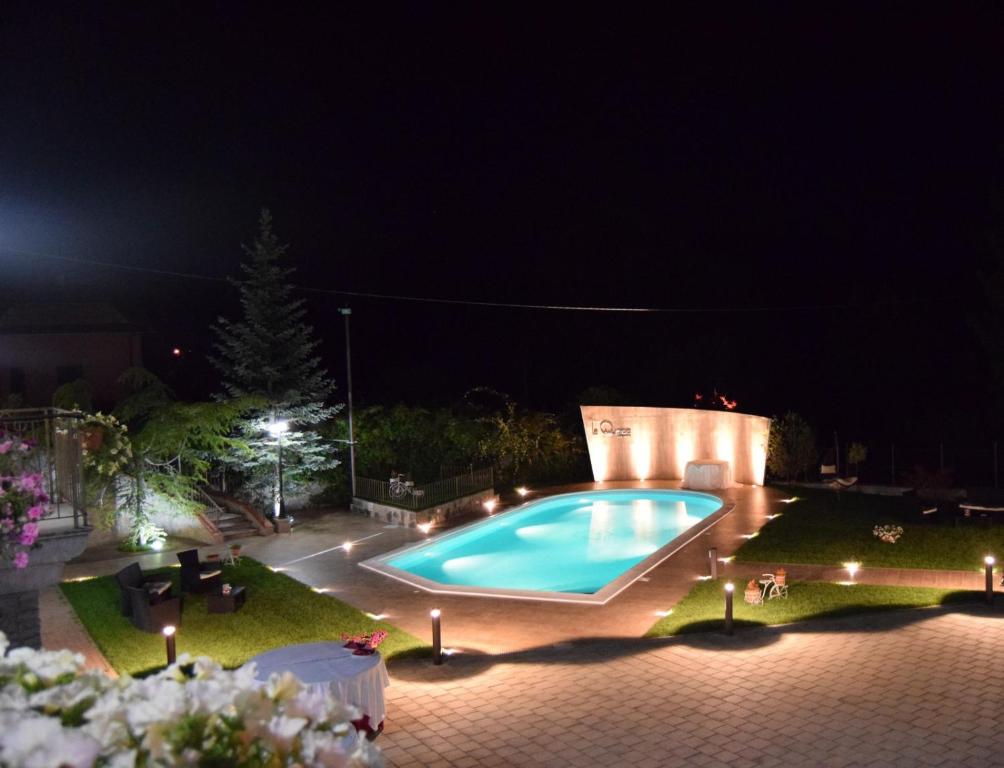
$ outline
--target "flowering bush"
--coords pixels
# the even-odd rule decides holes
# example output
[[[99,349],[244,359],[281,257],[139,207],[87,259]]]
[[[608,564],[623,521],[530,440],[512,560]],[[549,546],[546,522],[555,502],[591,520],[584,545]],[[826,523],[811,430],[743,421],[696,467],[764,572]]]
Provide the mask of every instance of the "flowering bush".
[[[45,505],[49,499],[43,487],[43,478],[40,473],[23,471],[24,460],[34,447],[34,442],[9,433],[0,433],[0,558],[11,560],[16,568],[21,569],[27,567],[29,560],[29,550],[37,546],[36,540],[39,534],[39,521],[45,514]]]
[[[883,526],[875,526],[872,533],[883,542],[888,543],[895,544],[903,534],[904,530],[901,526],[887,525]]]
[[[384,765],[379,751],[357,735],[351,721],[358,713],[323,694],[310,693],[291,674],[273,675],[266,684],[255,683],[252,666],[228,672],[209,659],[184,656],[163,671],[141,680],[124,677],[115,681],[98,672],[84,671],[82,656],[66,651],[7,650],[6,636],[0,635],[0,765],[30,768],[65,766],[70,768],[190,765],[195,766],[286,766],[356,768]]]

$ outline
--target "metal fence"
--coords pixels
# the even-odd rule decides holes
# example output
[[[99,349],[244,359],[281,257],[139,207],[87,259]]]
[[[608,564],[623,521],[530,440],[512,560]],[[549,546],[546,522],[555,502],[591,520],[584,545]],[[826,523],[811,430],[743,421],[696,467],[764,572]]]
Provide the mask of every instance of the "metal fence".
[[[487,467],[469,471],[422,485],[417,485],[401,480],[384,481],[360,477],[356,477],[356,496],[362,499],[411,510],[422,510],[449,502],[455,499],[494,488],[493,468]]]
[[[50,499],[43,519],[72,519],[74,527],[87,526],[87,517],[84,484],[82,447],[80,425],[83,417],[80,413],[52,408],[39,409],[17,409],[0,411],[0,430],[7,436],[15,436],[34,445],[22,458],[25,471],[41,473],[44,487]]]

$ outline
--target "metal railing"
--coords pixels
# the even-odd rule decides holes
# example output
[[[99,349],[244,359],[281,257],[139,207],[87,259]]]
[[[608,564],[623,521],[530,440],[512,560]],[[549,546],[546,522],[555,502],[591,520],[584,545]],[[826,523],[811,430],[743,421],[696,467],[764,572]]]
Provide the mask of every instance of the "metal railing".
[[[84,483],[81,425],[83,415],[77,412],[51,408],[38,409],[16,409],[0,411],[0,429],[5,435],[14,436],[33,443],[34,447],[23,457],[23,470],[42,474],[45,491],[50,498],[43,520],[72,518],[75,528],[87,526],[87,516]]]
[[[493,468],[489,467],[477,469],[422,485],[406,485],[403,489],[395,483],[362,477],[356,477],[356,497],[383,504],[413,510],[422,510],[449,502],[455,499],[494,488]],[[396,486],[392,491],[392,485]]]

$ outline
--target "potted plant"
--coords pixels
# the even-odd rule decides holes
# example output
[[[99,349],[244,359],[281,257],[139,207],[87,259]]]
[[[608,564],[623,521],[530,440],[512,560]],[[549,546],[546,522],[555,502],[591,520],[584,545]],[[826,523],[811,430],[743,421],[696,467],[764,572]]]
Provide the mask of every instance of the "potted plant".
[[[746,586],[744,597],[746,603],[753,604],[758,604],[762,603],[762,597],[758,583],[755,579],[751,579]]]

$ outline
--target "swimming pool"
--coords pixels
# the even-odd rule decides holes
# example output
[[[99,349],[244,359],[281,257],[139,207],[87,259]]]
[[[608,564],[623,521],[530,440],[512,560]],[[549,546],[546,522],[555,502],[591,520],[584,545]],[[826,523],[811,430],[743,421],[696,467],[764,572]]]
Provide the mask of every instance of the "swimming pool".
[[[719,498],[707,494],[670,490],[628,489],[558,495],[538,500],[425,541],[366,561],[360,564],[431,592],[482,595],[592,603],[604,603],[730,511]]]

